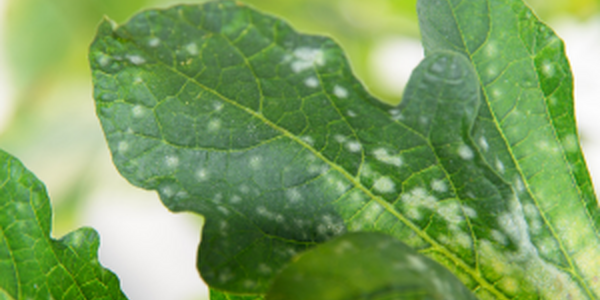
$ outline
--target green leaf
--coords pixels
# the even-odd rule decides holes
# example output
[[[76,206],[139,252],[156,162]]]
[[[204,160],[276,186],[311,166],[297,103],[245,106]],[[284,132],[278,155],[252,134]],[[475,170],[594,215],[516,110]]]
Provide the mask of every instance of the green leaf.
[[[218,291],[214,289],[210,289],[210,291],[209,295],[210,300],[263,300],[264,298],[263,296],[255,295],[250,295],[246,296],[242,295],[235,295],[225,292]]]
[[[271,300],[293,300],[316,299],[338,300],[349,299],[414,299],[449,299],[476,300],[475,296],[451,273],[444,267],[421,255],[403,243],[392,237],[381,233],[349,233],[314,248],[304,253],[276,277],[266,299]]]
[[[456,1],[420,0],[418,6],[424,46],[427,54],[445,50],[460,51],[468,57],[476,69],[483,92],[483,104],[473,128],[472,136],[487,163],[495,168],[497,174],[511,185],[517,196],[510,214],[499,218],[503,227],[509,230],[518,247],[516,254],[496,248],[496,259],[501,266],[496,272],[498,277],[510,277],[521,272],[525,278],[517,295],[526,295],[536,290],[546,299],[596,299],[600,297],[600,282],[598,278],[600,268],[599,211],[596,197],[579,145],[573,109],[572,77],[562,42],[550,28],[539,21],[521,1],[472,1],[460,3]]]
[[[329,38],[298,34],[280,20],[256,12],[233,0],[141,12],[119,28],[104,20],[90,49],[97,111],[117,168],[133,185],[158,191],[164,204],[172,211],[194,211],[206,217],[197,265],[206,283],[219,290],[245,295],[265,293],[274,275],[296,254],[348,231],[384,231],[451,269],[480,299],[545,298],[592,298],[598,285],[593,276],[599,262],[595,229],[596,203],[578,145],[573,121],[569,71],[563,52],[534,46],[554,54],[553,69],[531,67],[545,64],[527,55],[495,71],[501,80],[486,81],[490,64],[506,62],[506,57],[529,52],[508,50],[492,53],[486,64],[474,62],[472,53],[459,47],[463,40],[474,49],[493,37],[498,48],[508,46],[528,31],[515,16],[523,6],[519,1],[477,0],[461,3],[455,12],[447,2],[419,2],[427,57],[414,72],[400,107],[390,107],[371,97],[353,75],[341,49]],[[544,95],[551,84],[560,87],[553,95],[558,106],[545,108]],[[488,101],[491,94],[510,96],[515,104]],[[477,34],[504,24],[508,27],[481,38]],[[549,70],[564,80],[538,75]],[[486,22],[494,14],[500,25]],[[459,23],[470,28],[453,31]],[[534,39],[543,45],[543,33]],[[547,134],[556,133],[554,141]]]
[[[69,234],[58,240],[49,238],[51,218],[50,203],[45,188],[42,183],[15,158],[0,150],[0,299],[126,299],[119,287],[118,278],[99,264],[97,257],[99,242],[98,234],[92,228],[83,228]]]

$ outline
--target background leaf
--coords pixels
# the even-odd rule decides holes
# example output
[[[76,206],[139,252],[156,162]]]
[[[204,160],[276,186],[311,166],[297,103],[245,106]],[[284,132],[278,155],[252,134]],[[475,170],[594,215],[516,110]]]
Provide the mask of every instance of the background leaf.
[[[494,122],[486,100],[490,92],[474,68],[467,51],[443,44],[464,40],[452,35],[453,15],[440,11],[422,12],[423,22],[437,13],[436,25],[424,30],[428,58],[414,71],[400,107],[390,107],[371,97],[354,77],[340,48],[328,38],[297,34],[282,21],[258,13],[235,2],[224,1],[198,6],[183,6],[143,12],[119,28],[103,21],[90,51],[97,110],[117,168],[134,185],[158,191],[165,206],[174,211],[193,211],[207,216],[197,264],[204,279],[215,288],[245,295],[264,293],[274,275],[296,254],[347,231],[385,231],[451,269],[480,298],[504,299],[536,297],[540,290],[550,296],[576,297],[589,292],[585,284],[594,284],[588,279],[580,280],[563,256],[565,252],[535,202],[525,202],[523,190],[531,191],[532,176],[509,164],[518,147],[507,147],[503,136],[544,129],[524,118],[503,127]],[[474,33],[464,38],[482,44],[486,38],[475,35],[486,30],[489,11],[509,19],[514,10],[505,10],[499,1],[476,1],[460,7],[465,9],[460,22],[473,24]],[[537,85],[522,68],[507,68],[503,73],[534,95]],[[526,152],[529,165],[539,166],[554,158],[540,151]],[[561,195],[553,189],[564,183],[559,180],[555,185],[540,186],[539,191]],[[499,33],[497,42],[509,44],[514,35]],[[523,105],[535,105],[536,98],[521,97]],[[531,241],[530,232],[540,232],[545,239]],[[584,251],[581,261],[595,258],[593,251]],[[513,92],[513,85],[499,87],[502,93]],[[573,153],[580,156],[575,135]],[[581,162],[582,171],[583,189],[587,174]],[[578,221],[576,213],[564,220]],[[570,201],[566,207],[575,207],[578,202]]]
[[[50,231],[51,215],[49,202],[44,185],[17,160],[0,149],[0,298],[5,299],[126,299],[120,290],[118,278],[109,271],[101,267],[97,259],[99,240],[97,233],[93,229],[83,228],[71,233],[58,240],[54,240],[49,237]]]
[[[451,273],[445,268],[420,254],[391,236],[379,233],[349,233],[314,248],[304,253],[278,275],[265,299],[272,300],[321,299],[333,300],[354,299],[453,299],[475,300],[474,295]]]

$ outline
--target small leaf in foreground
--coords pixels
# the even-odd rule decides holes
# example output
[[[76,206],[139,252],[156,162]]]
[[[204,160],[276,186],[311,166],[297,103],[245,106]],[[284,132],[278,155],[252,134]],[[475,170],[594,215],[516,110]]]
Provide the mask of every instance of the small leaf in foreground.
[[[50,238],[51,211],[50,204],[44,185],[15,158],[0,149],[0,299],[126,299],[119,286],[118,278],[99,264],[97,257],[99,242],[98,234],[92,228],[83,228],[69,234],[58,240]]]
[[[302,254],[291,264],[284,268],[276,278],[266,298],[268,300],[295,300],[316,299],[339,300],[354,299],[375,300],[410,299],[414,300],[427,299],[447,299],[476,300],[475,296],[451,273],[444,267],[428,258],[421,255],[403,243],[392,237],[381,233],[350,233],[320,245]]]

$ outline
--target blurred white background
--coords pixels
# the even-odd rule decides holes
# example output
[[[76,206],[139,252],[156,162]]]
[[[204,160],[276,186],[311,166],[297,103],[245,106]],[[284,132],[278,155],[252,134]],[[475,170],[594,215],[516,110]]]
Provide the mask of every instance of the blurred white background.
[[[55,211],[55,217],[67,220],[62,223],[55,221],[55,237],[82,226],[91,226],[99,232],[101,237],[100,259],[103,265],[115,272],[120,278],[123,289],[130,299],[158,300],[169,299],[180,300],[207,299],[207,291],[195,269],[196,251],[200,236],[201,217],[191,215],[170,213],[161,203],[155,193],[136,189],[118,175],[112,163],[95,115],[91,92],[91,78],[62,76],[60,83],[42,85],[41,90],[48,101],[34,102],[39,118],[22,121],[23,132],[41,131],[21,139],[10,136],[6,139],[12,142],[0,147],[15,155],[46,184],[54,207],[63,207],[55,199],[79,199],[74,206],[77,212],[68,214],[68,209]],[[575,77],[575,106],[585,155],[596,186],[600,186],[600,122],[600,108],[600,16],[583,22],[573,18],[552,19],[549,23],[565,41]],[[366,71],[384,94],[399,97],[411,71],[423,57],[420,42],[404,35],[389,34],[376,38],[365,60],[368,66]],[[8,0],[0,0],[0,137],[16,115],[16,93],[4,49],[4,10]],[[82,194],[68,186],[72,180],[82,180],[83,187],[92,190]],[[61,98],[69,96],[80,100],[67,106],[57,106]]]

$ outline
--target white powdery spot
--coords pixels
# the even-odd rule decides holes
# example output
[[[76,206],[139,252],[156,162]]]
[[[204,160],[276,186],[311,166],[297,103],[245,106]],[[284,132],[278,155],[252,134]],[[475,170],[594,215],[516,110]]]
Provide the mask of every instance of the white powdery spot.
[[[209,172],[205,169],[204,168],[200,168],[197,172],[196,175],[199,181],[206,181],[209,177]]]
[[[356,141],[351,141],[346,144],[346,148],[351,152],[357,152],[361,151],[362,147],[361,143],[360,143]]]
[[[357,115],[354,111],[350,110],[348,110],[346,114],[348,114],[346,115],[353,118],[357,116]]]
[[[237,195],[233,195],[230,200],[230,203],[235,204],[239,203],[243,200],[242,199],[241,197]]]
[[[265,274],[267,275],[272,273],[272,268],[267,265],[263,263],[260,263],[258,267],[258,271],[263,274]]]
[[[444,180],[439,179],[441,180],[436,180],[432,181],[431,186],[431,187],[434,191],[442,193],[447,191],[449,189],[444,181]]]
[[[474,154],[472,150],[469,146],[462,144],[458,149],[458,153],[461,158],[465,160],[470,160],[474,158]]]
[[[418,187],[411,191],[402,195],[401,200],[403,201],[404,207],[406,211],[409,218],[417,220],[421,220],[422,216],[419,210],[424,208],[427,209],[432,210],[436,207],[437,203],[437,199],[431,195],[429,195],[425,189]]]
[[[339,98],[347,98],[348,96],[348,91],[344,88],[338,85],[335,85],[334,88],[333,92],[335,96],[336,96]]]
[[[174,168],[178,166],[179,164],[179,158],[176,156],[166,156],[165,160],[166,166],[170,168]]]
[[[462,208],[464,212],[469,218],[474,219],[472,218],[477,218],[478,215],[476,211],[472,208],[466,205],[463,205]]]
[[[579,149],[578,144],[577,136],[574,134],[573,134],[566,136],[563,140],[563,144],[566,151],[571,152],[575,152]]]
[[[419,272],[425,272],[429,270],[429,269],[424,261],[419,257],[413,255],[409,255],[406,257],[409,264],[412,268]]]
[[[436,209],[438,214],[443,218],[450,224],[456,224],[461,223],[464,219],[462,214],[461,207],[456,201],[451,201],[447,202],[441,202]]]
[[[239,191],[243,194],[248,194],[250,190],[250,188],[245,184],[241,184],[239,187]]]
[[[497,230],[492,230],[491,233],[492,239],[502,245],[507,245],[508,242],[506,237],[504,234]]]
[[[194,56],[198,54],[198,48],[196,44],[192,42],[193,43],[190,43],[185,46],[185,50],[191,55]]]
[[[140,77],[136,77],[134,80],[134,84],[139,84],[143,83],[143,79]]]
[[[130,62],[136,65],[140,65],[145,63],[147,61],[144,58],[138,55],[128,55],[127,57]]]
[[[286,196],[288,200],[292,203],[294,203],[298,202],[302,200],[302,196],[300,192],[299,192],[297,188],[293,188],[286,190]]]
[[[555,70],[554,65],[552,62],[553,61],[544,61],[542,65],[542,71],[546,76],[550,77],[554,75],[555,74]]]
[[[221,121],[218,119],[214,119],[209,122],[207,127],[208,131],[215,131],[220,129],[221,127]]]
[[[119,153],[125,153],[129,148],[129,143],[126,141],[121,141],[120,143],[119,141],[117,148]]]
[[[293,60],[291,65],[292,69],[295,73],[299,73],[316,65],[320,66],[324,65],[325,61],[325,57],[323,51],[319,49],[315,49],[302,47],[295,50],[293,54]]]
[[[221,111],[223,108],[224,104],[221,102],[214,102],[213,105],[214,111]]]
[[[308,136],[304,136],[300,137],[301,140],[307,144],[311,146],[315,145],[314,144],[314,139],[312,137]]]
[[[517,192],[523,192],[525,189],[524,183],[523,182],[519,176],[516,176],[514,186]]]
[[[496,169],[502,174],[504,174],[505,170],[504,164],[498,159],[497,158],[495,163],[496,165]]]
[[[97,60],[98,64],[102,67],[104,67],[108,66],[111,62],[112,61],[111,57],[103,53],[102,53],[98,56]]]
[[[306,86],[311,88],[315,88],[319,86],[319,82],[317,78],[313,76],[314,77],[310,77],[305,80],[304,83]]]
[[[153,47],[153,48],[158,46],[160,44],[161,40],[159,38],[155,37],[154,37],[148,41],[148,46]]]
[[[348,139],[344,136],[339,134],[335,134],[337,135],[334,135],[334,139],[339,143],[343,143]]]
[[[374,184],[373,187],[375,190],[381,193],[390,193],[395,192],[395,184],[390,177],[386,176],[384,176],[377,179]]]
[[[484,151],[488,151],[489,147],[488,143],[485,137],[481,137],[479,140],[479,144],[482,150]]]
[[[140,105],[137,105],[132,108],[132,113],[135,118],[139,118],[143,116],[144,116],[145,112],[144,107]]]
[[[249,161],[249,164],[251,168],[257,170],[261,168],[262,164],[262,157],[258,156],[252,156]]]
[[[397,155],[390,155],[386,149],[382,148],[378,148],[373,151],[373,154],[377,160],[387,164],[393,165],[398,167],[402,166],[403,163],[402,158],[399,154]]]
[[[228,209],[222,206],[218,206],[217,209],[224,215],[229,215],[229,213],[230,213]],[[222,220],[221,228],[222,230],[226,228],[227,226],[227,222],[223,221]]]

